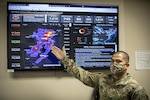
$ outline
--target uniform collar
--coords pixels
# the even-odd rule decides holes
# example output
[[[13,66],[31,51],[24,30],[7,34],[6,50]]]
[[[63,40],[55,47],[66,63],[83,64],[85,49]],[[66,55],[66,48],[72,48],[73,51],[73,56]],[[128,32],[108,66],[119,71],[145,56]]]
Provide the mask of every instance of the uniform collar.
[[[125,77],[118,80],[117,81],[114,81],[116,85],[127,85],[129,78],[131,78],[131,76],[128,72],[127,75]],[[113,79],[115,80],[115,78]]]

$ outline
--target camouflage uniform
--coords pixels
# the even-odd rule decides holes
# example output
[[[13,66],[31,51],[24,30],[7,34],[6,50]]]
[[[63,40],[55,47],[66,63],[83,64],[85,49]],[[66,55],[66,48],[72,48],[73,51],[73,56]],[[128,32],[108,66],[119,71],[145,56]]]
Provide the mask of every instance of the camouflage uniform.
[[[119,80],[115,80],[115,79],[112,74],[107,74],[100,72],[102,73],[93,73],[85,70],[77,66],[71,58],[70,60],[67,56],[62,62],[64,66],[66,71],[74,76],[85,84],[89,86],[93,87],[99,91],[100,95],[100,100],[149,100],[145,90],[142,86],[139,85],[137,81],[132,78],[131,77],[128,73],[127,76]]]

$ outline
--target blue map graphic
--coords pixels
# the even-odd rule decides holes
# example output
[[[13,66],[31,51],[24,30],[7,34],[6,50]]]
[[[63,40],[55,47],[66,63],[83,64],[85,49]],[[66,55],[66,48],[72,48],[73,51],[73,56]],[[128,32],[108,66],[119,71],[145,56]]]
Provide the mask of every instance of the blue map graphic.
[[[108,28],[104,29],[103,27],[99,26],[94,26],[93,35],[93,44],[103,44],[110,43],[114,43],[118,42],[116,41],[117,35],[117,28]]]
[[[35,38],[37,42],[36,45],[32,46],[31,49],[26,50],[26,54],[30,55],[30,57],[37,57],[36,61],[35,59],[35,64],[39,64],[42,60],[48,57],[50,55],[48,55],[50,51],[52,46],[54,45],[55,41],[53,39],[54,36],[58,35],[57,32],[51,29],[48,29],[38,28],[38,30],[31,35],[31,38]]]

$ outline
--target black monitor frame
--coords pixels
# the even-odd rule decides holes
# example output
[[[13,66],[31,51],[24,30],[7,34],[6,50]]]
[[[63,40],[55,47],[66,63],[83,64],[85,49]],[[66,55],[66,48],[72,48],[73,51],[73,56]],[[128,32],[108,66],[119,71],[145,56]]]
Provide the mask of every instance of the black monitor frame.
[[[80,67],[90,70],[109,69],[109,66],[112,55],[114,52],[118,51],[119,47],[119,10],[118,6],[102,5],[88,5],[74,4],[52,3],[48,3],[26,2],[7,2],[7,45],[8,51],[7,55],[8,61],[8,70],[21,70],[25,71],[38,70],[63,70],[63,66],[59,60],[52,54],[50,49],[52,45],[57,45],[60,49],[64,45],[66,48],[67,55],[71,58],[75,60],[76,64]],[[39,40],[39,35],[42,35]]]

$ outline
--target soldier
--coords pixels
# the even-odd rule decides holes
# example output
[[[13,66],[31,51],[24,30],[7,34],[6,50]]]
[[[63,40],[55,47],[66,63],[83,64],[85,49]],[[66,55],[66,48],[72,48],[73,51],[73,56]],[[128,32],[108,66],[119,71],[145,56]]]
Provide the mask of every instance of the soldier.
[[[112,59],[110,66],[110,70],[111,72],[112,73],[108,74],[101,72],[98,73],[90,72],[81,68],[77,66],[73,60],[66,56],[66,53],[64,45],[62,49],[62,50],[55,46],[53,46],[51,50],[52,50],[52,52],[62,63],[63,64],[66,71],[74,76],[82,82],[87,85],[93,87],[98,91],[99,91],[99,99],[102,100],[149,100],[148,97],[148,96],[145,90],[136,80],[131,77],[129,73],[127,73],[127,69],[129,68],[129,56],[126,52],[122,51],[119,51],[113,54]]]

